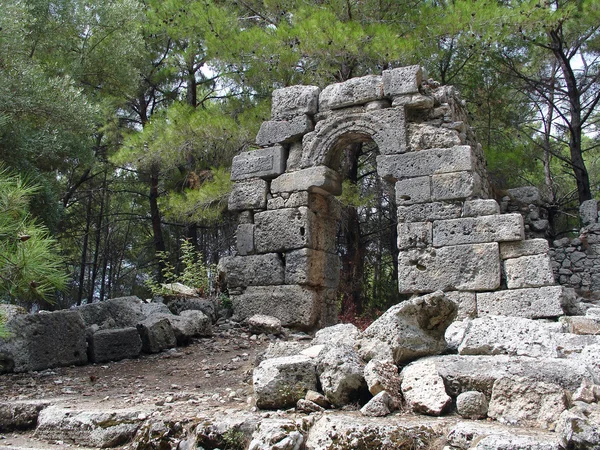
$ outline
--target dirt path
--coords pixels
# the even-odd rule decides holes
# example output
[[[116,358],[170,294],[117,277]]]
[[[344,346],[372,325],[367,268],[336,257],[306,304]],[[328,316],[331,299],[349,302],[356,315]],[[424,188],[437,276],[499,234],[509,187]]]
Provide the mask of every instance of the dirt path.
[[[153,414],[178,420],[200,416],[209,411],[233,410],[247,410],[251,408],[251,383],[252,369],[256,355],[265,349],[271,340],[265,336],[252,336],[243,328],[218,329],[212,338],[195,339],[189,346],[181,347],[157,354],[116,362],[50,369],[40,372],[0,375],[0,401],[29,400],[46,400],[55,405],[80,410],[134,409],[148,415]],[[21,447],[42,448],[65,448],[67,444],[36,441],[32,432],[0,434],[0,449]]]

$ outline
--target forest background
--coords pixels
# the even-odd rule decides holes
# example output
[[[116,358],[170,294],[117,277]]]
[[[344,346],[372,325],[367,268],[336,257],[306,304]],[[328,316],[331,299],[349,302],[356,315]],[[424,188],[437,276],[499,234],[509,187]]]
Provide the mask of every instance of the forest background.
[[[377,0],[0,0],[0,301],[31,307],[58,308],[132,294],[149,297],[148,280],[163,281],[163,276],[182,273],[191,260],[204,269],[233,251],[236,221],[226,210],[232,156],[254,148],[253,141],[261,122],[269,119],[271,90],[297,84],[326,85],[404,65],[420,64],[434,81],[455,86],[466,101],[474,131],[483,145],[497,196],[510,187],[534,185],[543,193],[551,215],[550,239],[576,228],[579,203],[599,195],[600,1]],[[374,146],[365,144],[350,150],[343,196],[344,212],[338,231],[338,251],[343,261],[339,299],[352,314],[371,313],[399,300],[395,287],[395,208],[388,188],[373,176]]]

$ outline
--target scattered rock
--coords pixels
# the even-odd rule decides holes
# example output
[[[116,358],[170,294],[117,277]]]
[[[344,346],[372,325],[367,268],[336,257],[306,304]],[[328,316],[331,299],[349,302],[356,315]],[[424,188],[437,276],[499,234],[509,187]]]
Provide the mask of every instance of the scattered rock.
[[[41,400],[36,400],[32,401],[0,402],[0,432],[6,432],[16,430],[23,430],[33,428],[35,427],[40,411],[49,406],[50,402]]]
[[[258,430],[254,432],[248,450],[271,450],[275,449],[286,450],[299,450],[302,448],[304,441],[302,422],[299,423],[295,421],[282,419],[276,419],[272,420],[263,420],[260,424]]]
[[[487,416],[488,410],[488,401],[483,393],[476,391],[468,391],[460,394],[456,399],[456,405],[458,414],[462,417],[468,419],[483,419]]]
[[[313,390],[309,390],[306,392],[305,399],[308,401],[313,402],[325,409],[331,408],[331,405],[328,399],[322,394]]]
[[[573,409],[564,411],[560,416],[556,426],[556,434],[558,435],[561,446],[566,449],[580,450],[591,449],[596,449],[600,448],[600,424],[590,421],[586,415],[574,408]]]
[[[385,391],[381,391],[376,395],[366,404],[362,407],[360,411],[362,415],[372,417],[383,417],[388,415],[395,409],[395,403],[391,396]]]
[[[324,328],[316,332],[313,342],[314,345],[324,344],[330,346],[337,346],[344,345],[352,347],[356,344],[356,342],[360,337],[362,333],[354,324],[338,324],[336,325]]]
[[[412,363],[405,367],[401,372],[402,382],[401,386],[404,399],[408,408],[412,410],[413,412],[436,416],[440,415],[449,408],[452,402],[451,397],[447,395],[444,385],[444,380],[440,377],[436,368],[435,362],[427,359],[423,359]]]
[[[319,356],[318,370],[319,378],[323,392],[329,401],[335,406],[342,406],[357,400],[363,395],[366,390],[366,385],[363,374],[364,366],[360,358],[353,348],[344,345],[331,348]]]
[[[320,412],[326,411],[324,410],[326,409],[316,403],[305,399],[299,399],[296,405],[296,410],[307,413]]]
[[[256,314],[249,318],[248,318],[247,322],[251,333],[256,334],[280,334],[282,330],[282,325],[280,320],[274,317],[265,315]]]
[[[376,395],[384,390],[390,395],[400,400],[401,398],[401,380],[398,372],[398,368],[392,361],[382,361],[374,359],[366,364],[364,371],[364,376],[369,390],[372,395]]]

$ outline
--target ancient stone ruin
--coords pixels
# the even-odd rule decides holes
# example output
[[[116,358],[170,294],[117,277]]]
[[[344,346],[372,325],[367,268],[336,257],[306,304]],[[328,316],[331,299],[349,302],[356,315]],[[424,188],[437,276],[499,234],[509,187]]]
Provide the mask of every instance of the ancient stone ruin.
[[[550,318],[564,314],[561,305],[567,296],[563,288],[555,285],[546,241],[542,239],[525,240],[523,217],[519,214],[500,214],[499,204],[492,198],[483,153],[468,126],[466,110],[452,87],[442,87],[432,81],[425,81],[419,65],[384,71],[381,76],[371,75],[328,86],[322,90],[314,86],[294,86],[273,91],[272,120],[263,123],[255,141],[260,148],[234,157],[231,178],[235,183],[228,208],[239,213],[237,233],[237,256],[223,258],[220,264],[234,304],[235,318],[242,320],[258,313],[277,316],[285,326],[312,329],[336,322],[336,291],[339,281],[339,259],[335,251],[335,231],[341,208],[335,197],[341,193],[342,181],[339,171],[345,148],[351,143],[371,141],[378,146],[377,173],[394,190],[398,209],[399,291],[406,294],[420,294],[442,290],[460,307],[459,316],[510,315],[531,318]]]

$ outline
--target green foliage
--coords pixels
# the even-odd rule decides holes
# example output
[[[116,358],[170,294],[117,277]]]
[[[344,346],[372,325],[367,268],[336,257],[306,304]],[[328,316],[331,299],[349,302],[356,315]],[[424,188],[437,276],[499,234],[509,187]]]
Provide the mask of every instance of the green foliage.
[[[29,201],[38,188],[22,178],[3,170],[0,175],[0,298],[5,301],[25,306],[41,301],[52,302],[55,291],[64,289],[67,281],[62,258],[56,240],[51,237],[47,229],[32,218],[29,213]]]
[[[0,338],[5,338],[9,336],[9,334],[6,329],[5,327],[6,323],[6,319],[7,320],[4,314],[0,313]]]
[[[162,271],[163,285],[154,279],[147,280],[146,285],[151,291],[153,295],[165,295],[173,292],[164,284],[177,283],[180,283],[197,290],[200,295],[209,294],[211,287],[211,276],[216,273],[216,266],[204,263],[202,254],[194,249],[193,244],[186,239],[182,239],[180,255],[178,261],[179,270],[173,265],[169,259],[169,255],[165,252],[160,252],[157,256],[158,260],[162,263]]]

